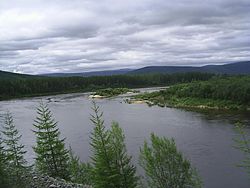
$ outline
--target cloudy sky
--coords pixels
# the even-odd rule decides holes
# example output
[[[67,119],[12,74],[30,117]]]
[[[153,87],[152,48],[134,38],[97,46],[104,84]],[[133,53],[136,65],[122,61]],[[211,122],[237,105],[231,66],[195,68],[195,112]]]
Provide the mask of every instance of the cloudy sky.
[[[130,0],[0,0],[0,70],[32,74],[60,72],[78,72],[141,67],[152,65],[189,65],[198,66],[206,64],[216,64],[250,59],[250,0]]]

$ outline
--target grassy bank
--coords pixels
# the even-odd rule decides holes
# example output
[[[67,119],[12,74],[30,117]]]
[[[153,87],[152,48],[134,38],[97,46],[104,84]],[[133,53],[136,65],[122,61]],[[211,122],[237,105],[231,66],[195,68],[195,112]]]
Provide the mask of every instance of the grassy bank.
[[[250,110],[250,76],[235,76],[233,77],[228,77],[218,78],[212,79],[208,81],[200,81],[191,83],[183,84],[179,84],[162,91],[156,92],[137,95],[134,100],[142,100],[146,101],[149,105],[155,105],[175,107],[194,108],[215,109],[238,110]]]

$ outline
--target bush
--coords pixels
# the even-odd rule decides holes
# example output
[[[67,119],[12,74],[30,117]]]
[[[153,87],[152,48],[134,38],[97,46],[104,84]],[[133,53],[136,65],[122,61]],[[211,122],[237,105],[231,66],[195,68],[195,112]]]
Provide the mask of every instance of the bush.
[[[170,140],[165,138],[160,138],[151,133],[151,147],[145,140],[144,147],[140,151],[140,164],[143,168],[145,170],[148,183],[150,187],[155,188],[178,188],[197,187],[201,187],[201,182],[195,171],[191,166],[190,162],[182,156],[182,155],[177,149],[175,143],[173,139]]]

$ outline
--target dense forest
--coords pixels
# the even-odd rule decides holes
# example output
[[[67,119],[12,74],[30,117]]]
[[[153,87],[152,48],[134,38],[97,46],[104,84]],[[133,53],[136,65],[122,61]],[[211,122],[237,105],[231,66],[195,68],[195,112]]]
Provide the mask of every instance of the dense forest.
[[[168,104],[168,105],[184,107],[185,106],[204,106],[220,108],[227,108],[244,109],[249,108],[250,104],[250,76],[222,76],[216,77],[206,81],[197,81],[190,83],[178,84],[171,87],[165,90],[148,94],[140,95],[136,98],[141,98],[145,100],[153,101],[155,103],[164,104],[162,105]]]
[[[179,73],[177,74],[158,74],[136,75],[122,75],[106,76],[84,77],[65,77],[61,78],[41,77],[33,77],[17,79],[0,79],[0,100],[12,98],[24,97],[29,96],[35,96],[52,94],[61,93],[80,92],[89,91],[93,91],[97,89],[108,88],[126,87],[131,88],[158,86],[189,82],[197,80],[207,80],[213,77],[213,74],[205,73]]]

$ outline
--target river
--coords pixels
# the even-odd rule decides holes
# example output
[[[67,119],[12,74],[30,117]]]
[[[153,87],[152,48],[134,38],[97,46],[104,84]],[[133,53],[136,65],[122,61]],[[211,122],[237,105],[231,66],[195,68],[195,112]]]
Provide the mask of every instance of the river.
[[[195,112],[172,108],[164,108],[156,106],[149,107],[145,104],[128,104],[124,102],[124,97],[116,97],[109,99],[100,99],[96,101],[104,113],[105,125],[109,128],[112,121],[117,121],[123,129],[126,136],[126,140],[128,151],[133,157],[134,164],[138,162],[138,157],[139,149],[142,145],[145,139],[149,139],[150,133],[153,132],[159,136],[174,137],[178,148],[193,164],[202,178],[205,188],[250,188],[250,182],[244,170],[236,166],[243,158],[243,154],[233,147],[234,143],[233,140],[237,135],[233,128],[233,122],[238,118],[244,119],[247,123],[250,122],[250,118],[249,114],[225,114],[221,115],[208,113]],[[53,113],[63,137],[66,137],[66,144],[71,146],[74,152],[79,156],[82,161],[90,161],[91,149],[89,145],[89,137],[92,130],[93,126],[89,119],[92,112],[91,109],[92,104],[88,93],[83,94],[70,94],[14,100],[4,101],[0,101],[0,108],[1,124],[3,120],[3,114],[8,110],[12,113],[16,126],[22,135],[22,142],[27,148],[26,159],[32,163],[34,156],[32,148],[35,142],[35,138],[32,132],[33,127],[32,125],[36,115],[36,108],[41,100],[48,103],[49,107]],[[155,89],[140,89],[144,91],[156,90]]]

